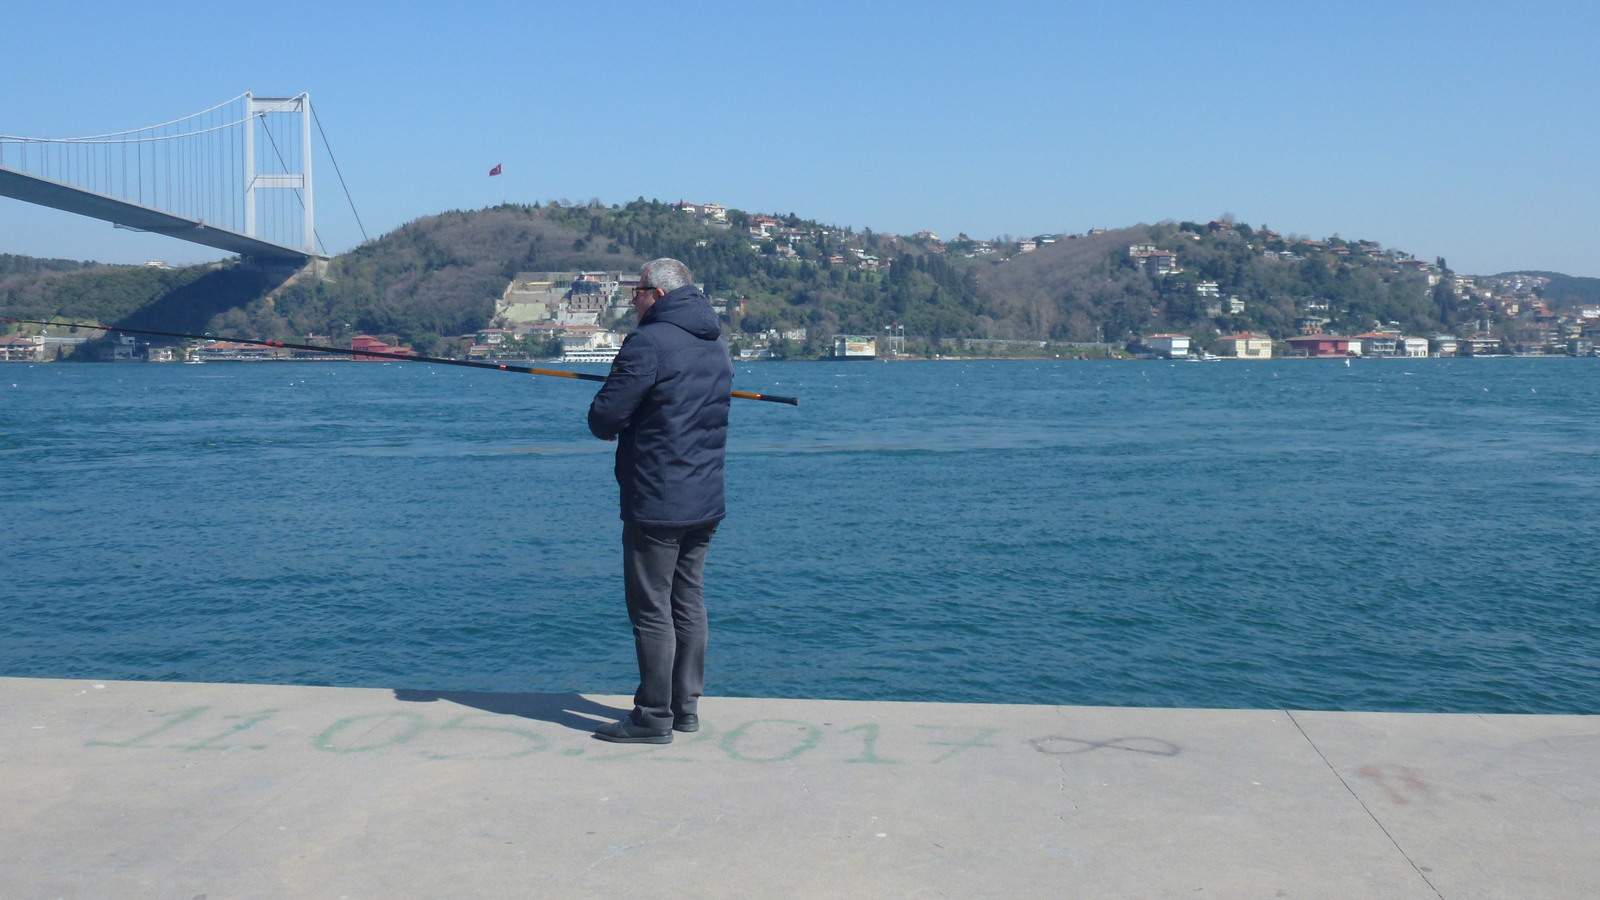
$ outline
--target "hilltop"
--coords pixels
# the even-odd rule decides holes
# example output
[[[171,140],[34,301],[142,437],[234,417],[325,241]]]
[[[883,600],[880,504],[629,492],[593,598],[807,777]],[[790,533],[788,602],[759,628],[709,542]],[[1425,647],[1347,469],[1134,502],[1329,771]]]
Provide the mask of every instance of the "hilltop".
[[[540,270],[634,270],[650,257],[673,256],[686,261],[710,295],[730,301],[729,333],[769,334],[778,329],[805,329],[809,339],[794,352],[817,353],[834,333],[878,333],[894,322],[933,345],[941,338],[1090,342],[1124,340],[1159,331],[1183,331],[1204,342],[1223,332],[1254,331],[1280,338],[1314,326],[1348,334],[1392,323],[1414,334],[1446,329],[1494,311],[1440,260],[1428,263],[1373,242],[1286,235],[1238,222],[1162,223],[1071,235],[944,241],[926,231],[909,237],[833,226],[792,214],[764,216],[738,210],[640,200],[623,205],[511,205],[422,217],[332,260],[321,280],[256,269],[230,262],[173,269],[0,256],[0,308],[4,314],[275,338],[314,334],[343,338],[363,332],[397,337],[423,350],[450,348],[441,339],[483,328],[515,273]],[[1539,287],[1575,301],[1600,292],[1600,281],[1540,272]]]

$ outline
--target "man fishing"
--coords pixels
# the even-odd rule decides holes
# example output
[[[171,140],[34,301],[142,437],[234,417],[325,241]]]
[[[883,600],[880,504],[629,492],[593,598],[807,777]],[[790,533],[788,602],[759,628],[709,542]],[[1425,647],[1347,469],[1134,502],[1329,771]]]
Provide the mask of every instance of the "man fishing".
[[[590,403],[588,426],[597,438],[617,441],[615,473],[620,489],[625,600],[634,635],[640,680],[630,715],[596,730],[596,738],[619,743],[671,743],[673,731],[698,731],[697,702],[703,691],[707,620],[702,594],[704,561],[712,538],[724,515],[724,461],[733,368],[717,317],[682,262],[659,258],[645,265],[632,299],[638,325],[624,341],[606,382]]]

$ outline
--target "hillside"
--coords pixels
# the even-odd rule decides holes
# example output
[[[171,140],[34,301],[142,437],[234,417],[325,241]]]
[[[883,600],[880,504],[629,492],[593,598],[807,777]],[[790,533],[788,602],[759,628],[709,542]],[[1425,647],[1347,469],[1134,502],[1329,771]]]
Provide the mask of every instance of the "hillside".
[[[793,352],[818,353],[834,333],[877,333],[897,322],[912,336],[1070,341],[1122,340],[1159,331],[1186,331],[1203,340],[1226,331],[1253,330],[1284,338],[1311,309],[1326,321],[1327,330],[1350,334],[1392,321],[1412,334],[1452,328],[1470,312],[1448,287],[1427,284],[1450,274],[1368,241],[1310,240],[1234,223],[1164,223],[1038,240],[940,241],[928,233],[907,237],[844,229],[795,216],[761,216],[727,209],[725,221],[642,198],[626,205],[508,206],[423,217],[332,260],[323,280],[295,279],[230,263],[172,269],[0,256],[0,312],[28,317],[55,316],[140,327],[278,338],[315,333],[342,339],[359,332],[395,336],[424,350],[449,347],[439,339],[483,327],[510,278],[519,271],[629,270],[658,255],[684,259],[713,297],[746,298],[741,314],[730,315],[729,330],[757,334],[778,328],[806,328],[809,340]],[[1588,298],[1600,281],[1539,272],[1549,278],[1548,294]],[[1171,268],[1155,271],[1157,257]]]
[[[1514,275],[1528,275],[1549,278],[1550,282],[1545,287],[1542,293],[1545,298],[1561,303],[1580,303],[1592,305],[1600,305],[1600,278],[1571,276],[1556,272],[1528,270],[1503,274],[1494,277],[1504,278]]]

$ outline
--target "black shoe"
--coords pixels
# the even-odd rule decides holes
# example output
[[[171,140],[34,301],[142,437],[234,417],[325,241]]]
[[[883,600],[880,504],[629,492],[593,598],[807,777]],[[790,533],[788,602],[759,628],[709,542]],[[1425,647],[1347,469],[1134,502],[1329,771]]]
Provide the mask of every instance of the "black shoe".
[[[697,714],[687,713],[676,716],[672,727],[675,731],[687,733],[697,732],[699,729],[699,720]]]
[[[671,730],[658,730],[646,728],[634,724],[631,716],[620,721],[600,726],[593,735],[600,740],[619,743],[636,743],[667,744],[672,742]]]

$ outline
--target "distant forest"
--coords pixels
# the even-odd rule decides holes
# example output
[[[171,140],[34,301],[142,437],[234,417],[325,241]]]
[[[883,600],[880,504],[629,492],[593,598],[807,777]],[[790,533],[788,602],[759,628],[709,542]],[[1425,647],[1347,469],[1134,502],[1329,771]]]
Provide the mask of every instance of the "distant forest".
[[[1335,251],[1363,244],[1332,239],[1326,248],[1254,231],[1245,223],[1217,233],[1191,223],[1146,225],[1060,239],[1023,254],[1014,242],[996,242],[995,253],[966,256],[969,240],[946,244],[829,226],[793,215],[777,217],[783,228],[804,234],[780,255],[774,242],[749,235],[747,213],[731,209],[723,226],[661,202],[640,199],[624,205],[514,205],[422,217],[332,260],[325,280],[291,280],[230,262],[168,270],[0,255],[0,311],[11,316],[48,317],[276,339],[314,334],[342,339],[359,332],[396,337],[425,351],[487,323],[506,284],[520,270],[635,269],[648,259],[666,255],[684,260],[713,297],[749,299],[728,326],[733,333],[805,326],[809,339],[802,352],[820,352],[835,333],[878,333],[894,322],[916,337],[1115,342],[1159,331],[1186,331],[1203,341],[1223,331],[1253,330],[1281,337],[1293,334],[1298,302],[1311,296],[1328,300],[1329,330],[1352,334],[1391,321],[1418,335],[1452,327],[1470,315],[1447,289],[1429,289],[1422,275],[1398,270],[1391,259]],[[1164,277],[1137,270],[1127,248],[1142,242],[1176,253],[1181,273]],[[1600,281],[1539,272],[1552,278],[1547,294],[1600,302]],[[1243,312],[1219,314],[1195,286],[1214,281],[1221,296],[1243,300]],[[854,263],[863,254],[880,259],[883,268],[869,272]],[[1294,251],[1299,260],[1265,259],[1262,250]]]

